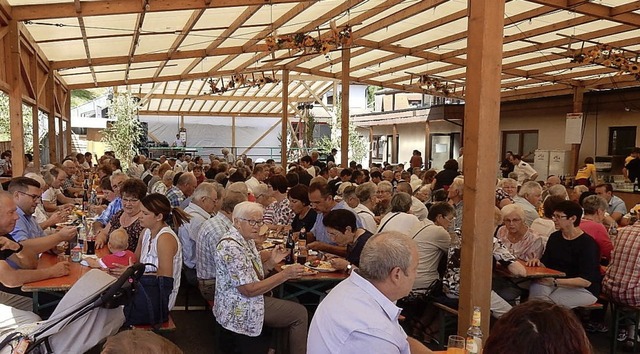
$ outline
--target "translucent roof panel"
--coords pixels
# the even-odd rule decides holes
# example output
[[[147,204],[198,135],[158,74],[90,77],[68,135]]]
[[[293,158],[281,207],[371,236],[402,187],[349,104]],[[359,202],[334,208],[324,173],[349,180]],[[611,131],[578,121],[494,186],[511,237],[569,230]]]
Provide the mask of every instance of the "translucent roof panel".
[[[109,7],[106,0],[81,1],[61,0],[8,0],[12,15],[21,23],[49,62],[60,69],[57,73],[71,89],[115,85],[122,89],[138,87],[138,94],[143,95],[149,110],[178,112],[210,112],[272,113],[281,111],[282,84],[268,84],[262,87],[236,87],[215,97],[227,97],[225,102],[193,98],[211,92],[208,79],[230,81],[233,74],[250,76],[266,73],[280,79],[285,68],[290,73],[289,94],[292,101],[309,99],[313,96],[299,80],[303,80],[317,96],[342,78],[342,48],[350,45],[349,80],[354,82],[421,92],[411,81],[423,74],[458,83],[465,83],[469,42],[467,37],[469,0],[332,0],[303,2],[292,0],[278,0],[271,4],[261,0],[211,1],[206,9],[205,2],[163,1],[146,7],[135,1],[118,3],[118,7]],[[514,0],[505,2],[505,14],[495,14],[496,19],[504,19],[503,69],[502,84],[511,99],[523,93],[562,91],[570,84],[585,84],[587,90],[620,84],[626,87],[640,84],[630,79],[630,74],[587,63],[571,63],[572,50],[607,44],[619,47],[626,57],[633,58],[640,47],[640,11],[632,0],[601,0],[588,2],[539,0]],[[321,53],[315,48],[304,47],[298,40],[308,35],[326,45],[328,50]],[[282,43],[291,43],[288,48],[267,48],[266,36],[279,35]],[[352,27],[351,38],[335,38],[347,23]],[[557,90],[549,88],[557,84],[563,86]]]

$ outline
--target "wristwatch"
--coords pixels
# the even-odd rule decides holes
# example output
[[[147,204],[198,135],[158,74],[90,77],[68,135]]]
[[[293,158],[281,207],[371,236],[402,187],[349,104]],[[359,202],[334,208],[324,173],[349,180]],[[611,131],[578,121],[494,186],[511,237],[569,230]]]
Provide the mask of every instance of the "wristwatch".
[[[20,243],[18,243],[19,247],[16,251],[13,252],[15,253],[19,253],[23,250],[24,246]]]
[[[352,271],[353,267],[353,265],[352,264],[348,264],[346,268],[347,273],[350,273]]]

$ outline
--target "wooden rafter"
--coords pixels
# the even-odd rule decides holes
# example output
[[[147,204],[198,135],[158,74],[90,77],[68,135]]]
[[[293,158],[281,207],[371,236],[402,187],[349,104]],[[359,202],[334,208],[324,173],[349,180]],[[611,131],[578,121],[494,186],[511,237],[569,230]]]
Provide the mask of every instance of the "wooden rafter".
[[[257,11],[260,9],[260,6],[248,6],[240,16],[236,18],[230,26],[226,29],[223,32],[217,39],[213,40],[211,44],[210,43],[204,51],[205,55],[197,58],[190,63],[185,70],[183,70],[182,74],[185,75],[189,74],[193,68],[195,68],[205,57],[210,55],[216,49],[239,28]]]
[[[265,3],[265,0],[218,0],[214,1],[206,0],[183,0],[179,1],[171,0],[153,0],[151,3],[147,12],[162,12],[214,8],[222,8],[236,6],[246,6],[261,5]],[[59,18],[76,17],[75,7],[72,3],[50,3],[46,4],[13,6],[11,16],[18,21]],[[99,1],[89,1],[83,4],[82,16],[101,16],[110,15],[133,14],[142,13],[141,1],[123,0],[101,0]],[[269,0],[269,4],[280,4],[306,2],[314,2],[318,0]]]

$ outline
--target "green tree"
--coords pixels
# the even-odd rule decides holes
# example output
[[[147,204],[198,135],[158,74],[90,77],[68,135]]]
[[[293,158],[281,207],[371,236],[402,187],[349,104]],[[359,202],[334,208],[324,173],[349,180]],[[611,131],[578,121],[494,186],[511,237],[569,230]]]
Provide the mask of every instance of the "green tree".
[[[336,111],[331,124],[331,137],[324,136],[315,143],[315,147],[320,150],[329,151],[333,148],[341,151],[341,107],[340,102],[338,102]],[[361,163],[363,159],[367,156],[369,149],[368,144],[362,135],[359,134],[354,123],[350,120],[348,129],[349,141],[349,159]]]
[[[115,153],[120,160],[124,170],[128,169],[128,164],[137,153],[136,147],[141,136],[142,128],[137,116],[138,106],[129,91],[114,94],[113,98],[108,107],[109,117],[114,120],[103,132],[102,141],[106,143]]]

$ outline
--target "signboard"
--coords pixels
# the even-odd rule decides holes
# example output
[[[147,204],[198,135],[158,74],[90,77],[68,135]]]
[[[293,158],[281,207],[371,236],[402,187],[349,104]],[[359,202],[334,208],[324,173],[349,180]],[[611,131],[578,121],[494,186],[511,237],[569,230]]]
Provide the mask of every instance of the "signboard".
[[[582,140],[583,113],[568,113],[566,116],[565,141],[566,144],[580,144]]]

